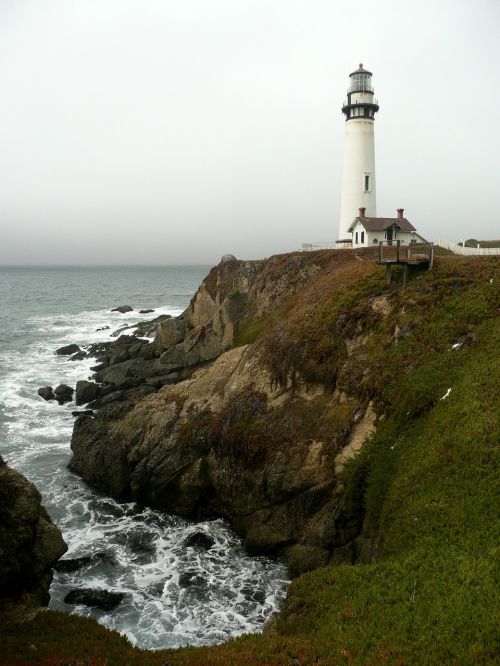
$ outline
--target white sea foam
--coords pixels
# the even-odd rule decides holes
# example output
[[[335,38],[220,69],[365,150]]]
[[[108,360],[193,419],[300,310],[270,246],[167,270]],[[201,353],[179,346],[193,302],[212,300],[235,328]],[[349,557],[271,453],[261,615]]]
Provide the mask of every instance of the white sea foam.
[[[54,354],[55,349],[69,343],[84,345],[111,339],[110,334],[122,325],[166,314],[178,315],[181,309],[162,307],[147,315],[113,313],[108,310],[84,311],[74,315],[34,316],[26,322],[32,341],[25,350],[0,350],[0,412],[3,456],[38,486],[53,518],[62,530],[69,549],[65,557],[92,556],[91,562],[74,573],[56,573],[51,591],[51,607],[93,616],[105,625],[126,634],[132,641],[142,647],[155,648],[219,642],[244,632],[258,631],[269,614],[280,608],[287,589],[286,569],[283,564],[267,558],[251,558],[244,551],[239,540],[222,520],[193,524],[179,518],[131,504],[121,504],[90,489],[66,468],[70,456],[69,443],[72,431],[74,402],[63,405],[45,401],[36,394],[39,386],[65,383],[74,386],[77,380],[90,376],[94,358],[76,362]],[[63,603],[66,592],[77,587],[95,587],[124,592],[124,600],[110,613],[82,606],[74,608]],[[206,532],[215,540],[214,546],[207,551],[186,548],[185,538],[194,531]],[[185,586],[179,578],[186,573],[192,573],[192,584]]]

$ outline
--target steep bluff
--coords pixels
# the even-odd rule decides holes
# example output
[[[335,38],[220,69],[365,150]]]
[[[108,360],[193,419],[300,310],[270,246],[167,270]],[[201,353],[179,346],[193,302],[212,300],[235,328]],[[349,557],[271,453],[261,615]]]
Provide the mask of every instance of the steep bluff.
[[[46,605],[49,600],[48,592],[52,579],[52,567],[67,550],[60,531],[52,522],[47,512],[41,504],[41,497],[34,485],[18,472],[12,469],[0,458],[0,599],[17,599],[26,594],[30,596],[34,601]]]
[[[273,376],[268,346],[261,340],[237,346],[242,340],[256,338],[295,309],[298,294],[307,299],[304,290],[328,270],[332,275],[353,264],[352,256],[320,253],[283,255],[263,261],[233,261],[221,263],[211,271],[181,317],[162,322],[153,346],[169,371],[196,367],[190,378],[163,388],[156,394],[101,409],[94,417],[81,417],[76,421],[73,435],[71,468],[89,483],[119,498],[129,498],[190,517],[225,516],[242,535],[249,550],[258,553],[285,552],[293,575],[330,562],[356,559],[355,539],[360,531],[361,517],[348,509],[338,484],[339,455],[353,436],[361,447],[376,417],[365,398],[349,397],[318,381],[303,381],[299,373],[285,379]],[[366,260],[357,257],[353,262],[371,266],[371,253],[366,253]],[[356,427],[356,421],[368,422],[366,429]]]
[[[225,262],[211,270],[182,317],[162,322],[153,347],[168,370],[182,370],[185,378],[147,396],[137,395],[76,420],[73,436],[71,468],[89,483],[119,498],[135,500],[190,517],[225,516],[244,537],[247,547],[255,553],[285,553],[292,576],[328,563],[369,561],[377,555],[377,541],[365,528],[364,488],[367,482],[362,464],[352,473],[349,463],[390,416],[406,427],[435,403],[438,381],[447,381],[438,374],[422,381],[421,370],[433,355],[445,354],[453,342],[463,345],[474,344],[472,320],[488,317],[494,303],[473,295],[495,266],[486,263],[472,276],[467,262],[437,262],[435,270],[416,276],[411,289],[386,288],[381,269],[375,263],[372,250],[325,252],[284,255],[257,262]],[[439,308],[445,304],[454,314],[440,319]],[[471,312],[464,310],[464,293],[470,298]]]

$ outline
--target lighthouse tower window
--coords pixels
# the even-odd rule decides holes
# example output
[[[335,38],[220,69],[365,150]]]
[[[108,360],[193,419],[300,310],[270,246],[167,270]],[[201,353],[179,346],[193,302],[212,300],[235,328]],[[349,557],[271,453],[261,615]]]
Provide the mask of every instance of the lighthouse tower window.
[[[364,190],[365,192],[369,192],[370,190],[370,175],[366,175],[365,173],[364,180]]]

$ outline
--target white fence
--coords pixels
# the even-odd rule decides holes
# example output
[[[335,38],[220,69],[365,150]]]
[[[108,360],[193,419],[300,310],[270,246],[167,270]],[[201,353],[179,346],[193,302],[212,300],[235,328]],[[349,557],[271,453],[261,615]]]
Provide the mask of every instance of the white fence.
[[[440,247],[451,251],[456,254],[468,256],[479,255],[500,255],[500,247],[494,248],[478,248],[464,247],[458,244],[450,242],[444,239],[439,239],[436,244]]]
[[[322,249],[335,249],[337,246],[336,242],[319,242],[315,243],[302,243],[302,251],[314,251]]]

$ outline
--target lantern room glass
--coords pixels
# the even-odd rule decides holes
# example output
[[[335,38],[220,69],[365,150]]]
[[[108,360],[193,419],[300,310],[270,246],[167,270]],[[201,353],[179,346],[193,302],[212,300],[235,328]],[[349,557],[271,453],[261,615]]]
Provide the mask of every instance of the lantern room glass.
[[[349,92],[374,92],[371,83],[371,73],[360,73],[355,73],[350,77],[351,81]]]

